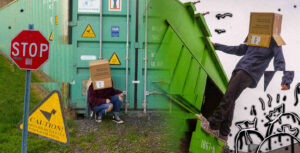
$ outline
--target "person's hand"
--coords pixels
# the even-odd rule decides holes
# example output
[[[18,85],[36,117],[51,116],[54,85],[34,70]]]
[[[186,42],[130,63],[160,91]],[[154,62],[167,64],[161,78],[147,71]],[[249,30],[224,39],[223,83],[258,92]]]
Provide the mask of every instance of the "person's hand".
[[[288,85],[284,84],[282,85],[280,86],[282,86],[281,90],[288,90],[289,89]]]
[[[107,104],[110,103],[110,99],[106,99],[106,102]]]
[[[215,45],[215,43],[213,42],[211,42],[214,47]]]
[[[122,102],[123,101],[124,93],[120,93],[122,94],[119,94],[119,98]]]

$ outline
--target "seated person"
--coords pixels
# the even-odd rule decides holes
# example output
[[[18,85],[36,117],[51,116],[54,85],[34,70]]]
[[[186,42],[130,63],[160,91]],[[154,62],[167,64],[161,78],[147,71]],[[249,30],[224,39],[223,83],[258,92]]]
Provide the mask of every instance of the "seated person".
[[[120,119],[119,114],[123,99],[124,94],[120,91],[116,89],[112,88],[108,88],[104,89],[96,90],[93,89],[93,85],[92,82],[88,89],[88,100],[90,104],[92,110],[94,111],[95,115],[95,121],[99,123],[102,121],[102,116],[111,111],[112,109],[113,111],[113,119],[111,119],[117,123],[124,123],[124,121]]]

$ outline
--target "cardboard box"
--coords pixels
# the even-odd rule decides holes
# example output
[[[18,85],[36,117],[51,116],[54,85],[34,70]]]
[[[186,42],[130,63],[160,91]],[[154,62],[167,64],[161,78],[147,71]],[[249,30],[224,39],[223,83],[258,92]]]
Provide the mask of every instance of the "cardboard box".
[[[247,45],[254,46],[266,47],[268,48],[270,44],[271,40],[271,38],[273,38],[279,47],[286,44],[280,35],[281,33],[282,15],[274,13],[261,13],[253,12],[251,13],[249,31],[247,42]]]
[[[108,88],[112,87],[112,83],[110,67],[108,60],[104,59],[104,60],[91,61],[89,64],[90,69],[90,73],[91,79],[93,83],[93,87],[95,91],[96,90]]]

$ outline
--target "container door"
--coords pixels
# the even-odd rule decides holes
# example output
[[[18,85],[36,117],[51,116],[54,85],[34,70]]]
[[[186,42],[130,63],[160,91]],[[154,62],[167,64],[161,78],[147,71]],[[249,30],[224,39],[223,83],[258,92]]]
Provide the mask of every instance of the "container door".
[[[138,23],[139,28],[138,39],[138,46],[143,46],[138,49],[137,72],[138,73],[137,78],[140,82],[137,86],[137,108],[145,111],[145,106],[147,111],[150,111],[154,109],[169,109],[169,100],[165,94],[164,96],[165,91],[160,88],[163,86],[168,86],[170,80],[168,78],[168,70],[162,69],[159,68],[159,65],[164,62],[166,57],[158,56],[161,55],[165,55],[159,53],[160,47],[168,26],[162,18],[158,16],[153,16],[153,9],[151,6],[152,0],[140,0],[138,5],[140,9],[138,14],[139,18]],[[148,61],[145,67],[145,60]],[[146,11],[146,3],[148,8]],[[147,56],[144,55],[147,51]],[[145,81],[146,83],[146,91],[145,88]],[[145,53],[145,49],[147,50]],[[145,74],[145,70],[147,71]]]
[[[86,105],[86,84],[90,77],[89,66],[89,61],[98,60],[100,53],[100,17],[99,13],[100,7],[100,0],[75,0],[70,4],[72,7],[70,14],[72,14],[72,20],[69,25],[71,26],[70,30],[72,31],[72,43],[74,46],[74,79],[70,86],[71,94],[71,107],[77,109],[84,109]],[[102,18],[102,57],[105,59],[110,60],[111,66],[111,73],[115,88],[125,92],[126,78],[126,56],[127,12],[127,0],[102,0],[102,9],[103,13]],[[128,94],[129,109],[134,108],[134,86],[132,83],[135,79],[135,37],[136,39],[135,30],[136,26],[135,22],[136,10],[136,0],[130,0],[129,39],[129,57],[128,90]]]

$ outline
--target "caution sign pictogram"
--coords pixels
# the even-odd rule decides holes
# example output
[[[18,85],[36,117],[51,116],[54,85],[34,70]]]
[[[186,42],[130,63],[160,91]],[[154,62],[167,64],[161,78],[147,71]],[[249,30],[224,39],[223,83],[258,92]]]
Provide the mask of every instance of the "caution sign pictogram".
[[[112,65],[121,65],[120,61],[116,53],[114,52],[109,61],[109,64]]]
[[[31,134],[36,135],[45,139],[61,144],[65,144],[65,145],[69,143],[69,135],[62,104],[61,97],[60,93],[58,91],[54,91],[46,97],[29,115],[28,122],[28,132]],[[23,130],[23,121],[21,121],[18,126],[19,130]]]
[[[49,40],[52,41],[53,39],[53,33],[52,31],[49,37]]]
[[[92,38],[96,37],[96,36],[91,26],[90,27],[89,23],[82,35],[83,38]]]

